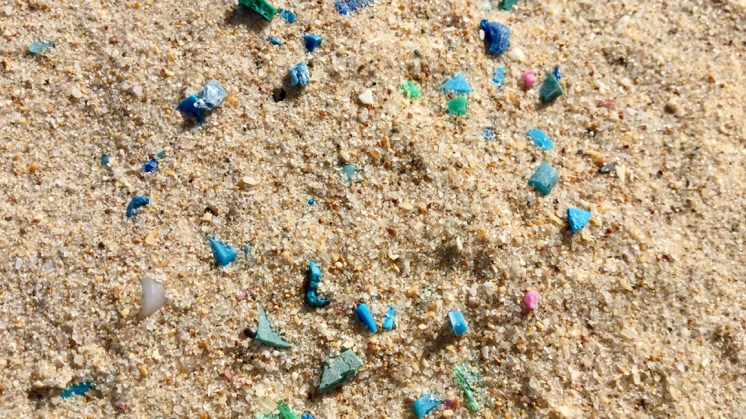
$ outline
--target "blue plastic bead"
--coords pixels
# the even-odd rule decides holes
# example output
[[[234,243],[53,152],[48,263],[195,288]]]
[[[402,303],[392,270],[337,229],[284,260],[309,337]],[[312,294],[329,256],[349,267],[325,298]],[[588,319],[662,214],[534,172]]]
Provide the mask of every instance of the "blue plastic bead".
[[[126,216],[130,218],[134,216],[135,210],[145,205],[149,204],[149,198],[144,196],[134,196],[129,203],[126,210]]]
[[[359,321],[371,332],[376,333],[378,329],[374,319],[367,305],[363,303],[357,306],[354,311]]]
[[[215,81],[208,81],[205,86],[199,94],[199,100],[196,106],[207,110],[211,110],[220,105],[227,95],[226,91]]]
[[[83,395],[89,391],[93,386],[89,380],[85,382],[76,384],[71,386],[58,395],[62,398],[67,398],[78,395]]]
[[[391,305],[388,310],[382,326],[386,329],[389,330],[393,330],[395,326],[395,308]]]
[[[373,0],[346,0],[344,1],[338,1],[334,4],[338,9],[340,14],[345,15],[351,12],[353,12],[363,7],[371,6]]]
[[[155,158],[143,164],[144,171],[149,173],[157,171],[158,167],[158,162]]]
[[[289,11],[288,10],[280,9],[280,13],[283,18],[289,23],[293,23],[296,18],[297,15],[293,12]]]
[[[414,411],[418,419],[422,419],[444,401],[438,394],[434,393],[429,393],[415,400],[413,404]]]
[[[305,297],[307,304],[313,307],[321,307],[327,305],[330,301],[327,299],[321,298],[317,295],[317,291],[321,278],[322,273],[318,264],[314,259],[309,262],[308,277],[308,283],[305,295]]]
[[[529,180],[529,185],[533,186],[544,195],[548,195],[558,180],[559,175],[553,167],[546,163],[542,162]]]
[[[236,257],[237,251],[236,249],[210,237],[209,241],[211,245],[213,253],[214,258],[217,265],[222,267],[227,265],[234,261]]]
[[[485,19],[480,22],[481,27],[485,33],[485,38],[489,43],[488,52],[493,55],[505,53],[510,45],[509,38],[510,34],[510,30],[508,27],[497,22],[490,22]]]
[[[465,78],[460,72],[452,78],[445,82],[440,88],[446,90],[450,90],[457,93],[462,94],[467,94],[472,92],[472,89]]]
[[[561,80],[561,76],[559,66],[555,66],[555,67],[553,71],[554,77],[555,75],[556,80]]]
[[[193,115],[197,119],[200,124],[203,124],[204,117],[204,113],[202,109],[197,106],[198,102],[200,98],[198,94],[193,94],[182,100],[177,107],[177,109],[189,115]]]
[[[296,86],[306,87],[310,80],[310,74],[305,62],[300,62],[288,70],[291,77],[291,85]]]
[[[504,87],[504,67],[498,67],[493,75],[492,82],[498,86],[500,88]]]
[[[583,210],[570,207],[566,210],[570,230],[574,234],[581,230],[589,221],[592,215],[591,212]]]
[[[319,46],[322,42],[322,38],[320,36],[311,34],[312,35],[306,35],[303,37],[305,46],[306,48],[309,52],[313,52],[315,48]]]
[[[546,151],[553,149],[553,143],[551,140],[544,132],[537,128],[534,128],[527,131],[527,135],[532,138],[536,145],[542,149]]]
[[[283,45],[281,41],[274,37],[269,37],[269,40],[270,44],[274,45],[281,46]]]
[[[100,161],[100,163],[102,166],[106,166],[108,165],[110,161],[110,157],[108,153],[102,153]]]
[[[453,330],[456,336],[460,336],[467,331],[468,331],[468,327],[462,314],[459,310],[454,310],[447,313]]]

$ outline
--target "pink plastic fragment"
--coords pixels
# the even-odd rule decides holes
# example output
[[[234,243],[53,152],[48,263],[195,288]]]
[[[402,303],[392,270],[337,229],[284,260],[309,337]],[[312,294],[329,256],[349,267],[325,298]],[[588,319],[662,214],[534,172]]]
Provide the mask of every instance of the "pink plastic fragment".
[[[523,73],[523,78],[524,84],[526,88],[532,88],[537,83],[537,79],[535,74],[533,70],[528,70]]]
[[[456,400],[450,399],[446,399],[444,403],[444,408],[447,409],[452,409],[456,406],[455,401]]]
[[[539,292],[534,290],[527,292],[524,298],[524,302],[529,309],[534,310],[539,307],[538,306]]]

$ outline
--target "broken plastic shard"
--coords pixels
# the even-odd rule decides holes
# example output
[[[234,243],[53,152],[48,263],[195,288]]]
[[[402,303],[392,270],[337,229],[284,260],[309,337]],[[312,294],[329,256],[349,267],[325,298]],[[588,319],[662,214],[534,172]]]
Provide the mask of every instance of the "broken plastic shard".
[[[562,88],[553,74],[549,72],[546,72],[546,78],[539,91],[539,94],[542,102],[550,102],[561,96],[563,93]]]
[[[374,319],[367,305],[363,303],[357,306],[354,311],[359,321],[371,332],[376,333],[378,329]]]
[[[473,91],[469,84],[465,78],[460,72],[452,78],[442,84],[440,88],[444,90],[449,90],[461,94],[467,94]]]
[[[269,37],[268,41],[269,39],[270,44],[274,45],[281,46],[283,45],[281,41],[274,37]]]
[[[62,398],[68,398],[74,396],[83,395],[92,389],[94,387],[90,381],[80,383],[76,384],[69,387],[58,395]]]
[[[558,79],[558,81],[562,79],[560,72],[559,66],[555,66],[554,71],[553,69],[553,74],[557,81]]]
[[[501,4],[499,6],[500,9],[510,11],[514,5],[519,1],[517,0],[503,0]]]
[[[32,43],[28,48],[28,52],[32,54],[37,55],[41,54],[47,50],[56,46],[53,42],[39,41]]]
[[[385,318],[383,324],[383,328],[387,329],[388,330],[393,330],[395,326],[395,308],[391,305],[388,310]]]
[[[485,38],[489,44],[488,50],[489,54],[495,55],[504,53],[510,46],[509,38],[510,34],[510,30],[508,27],[497,22],[490,22],[483,18],[480,23],[481,28],[485,31]]]
[[[187,97],[181,101],[177,107],[177,109],[184,113],[189,115],[193,115],[197,119],[200,124],[203,124],[204,116],[203,109],[197,106],[199,99],[199,94],[194,94]]]
[[[314,259],[309,262],[308,277],[308,283],[305,295],[305,297],[307,304],[313,307],[321,307],[327,305],[330,301],[327,299],[319,298],[317,294],[317,289],[321,279],[321,271],[319,265]]]
[[[279,11],[282,17],[289,23],[293,23],[297,16],[294,12],[282,9],[279,10]]]
[[[147,172],[149,173],[157,171],[158,167],[158,162],[155,158],[143,164],[143,169]]]
[[[468,331],[468,327],[464,318],[462,314],[459,310],[453,310],[448,313],[448,317],[453,331],[456,336],[460,336],[467,331]]]
[[[130,201],[127,207],[126,211],[126,215],[129,219],[135,215],[135,210],[145,205],[149,204],[149,198],[144,196],[134,196]]]
[[[536,145],[542,149],[546,151],[553,149],[553,143],[551,140],[544,132],[537,128],[534,128],[527,131],[527,135],[532,138]]]
[[[301,419],[316,419],[315,417],[310,414],[306,412],[304,412]]]
[[[483,129],[483,136],[485,140],[491,140],[495,138],[496,137],[496,133],[494,129],[490,127],[488,127]]]
[[[501,89],[504,85],[504,67],[498,67],[493,75],[492,80],[492,82],[498,86]]]
[[[293,345],[289,342],[285,341],[275,328],[267,316],[264,308],[262,308],[259,315],[257,327],[254,339],[260,342],[274,347],[286,349]]]
[[[274,16],[277,12],[275,8],[271,4],[264,0],[239,0],[239,4],[244,6],[255,12],[261,16],[267,21],[271,21]]]
[[[416,415],[418,419],[422,419],[427,415],[439,405],[443,403],[442,397],[435,393],[429,393],[417,399],[413,403],[413,408]]]
[[[373,0],[346,0],[344,1],[338,1],[334,4],[338,9],[340,14],[345,15],[349,13],[357,10],[363,7],[371,6]]]
[[[570,230],[574,234],[581,230],[588,222],[591,218],[592,215],[591,212],[583,210],[570,207],[566,210]]]
[[[142,291],[143,293],[141,301],[141,308],[138,314],[138,318],[142,319],[157,311],[164,306],[166,301],[165,288],[162,284],[150,278],[145,277],[141,281]]]
[[[108,165],[110,161],[110,157],[108,153],[102,153],[100,161],[100,163],[102,166],[106,166]]]
[[[346,183],[347,182],[351,182],[357,179],[357,166],[351,163],[345,163],[342,167],[342,172],[345,178]]]
[[[291,77],[291,85],[296,86],[306,87],[310,81],[310,74],[305,62],[300,62],[289,69],[288,72]]]
[[[220,105],[225,98],[227,94],[223,87],[215,81],[212,80],[207,82],[204,88],[200,92],[198,101],[196,106],[202,109],[211,110]]]
[[[300,417],[283,401],[278,401],[277,406],[280,413],[281,418],[284,419],[300,419]]]
[[[401,87],[402,89],[409,98],[418,98],[422,95],[421,94],[420,90],[417,84],[410,80],[407,80]]]
[[[363,364],[362,362],[351,349],[344,349],[339,355],[324,362],[322,369],[322,375],[319,390],[320,393],[325,393],[337,387],[347,381],[350,377],[354,376],[356,372]]]
[[[321,36],[311,34],[310,35],[306,35],[303,37],[305,46],[306,48],[309,52],[313,52],[317,46],[318,47],[321,44],[322,40]]]
[[[455,116],[462,116],[466,115],[467,109],[467,100],[465,96],[460,96],[453,99],[448,102],[448,109],[450,113]]]
[[[529,185],[533,186],[544,195],[548,195],[558,180],[559,175],[553,167],[546,163],[542,162],[528,181]]]
[[[473,362],[468,362],[454,366],[454,374],[463,392],[470,410],[476,412],[486,401],[487,390],[484,381],[483,375],[478,365]]]
[[[235,260],[237,252],[236,249],[210,237],[209,241],[211,245],[215,261],[218,266],[225,266],[229,264]]]

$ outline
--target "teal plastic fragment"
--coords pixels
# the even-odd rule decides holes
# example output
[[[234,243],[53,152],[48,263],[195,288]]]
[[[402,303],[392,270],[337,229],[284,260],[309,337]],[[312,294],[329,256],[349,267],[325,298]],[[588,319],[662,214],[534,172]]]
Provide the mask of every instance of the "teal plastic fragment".
[[[281,41],[274,37],[269,37],[268,41],[269,39],[270,44],[278,46],[282,46],[283,45]]]
[[[463,392],[470,410],[476,412],[485,403],[487,394],[487,389],[484,382],[484,378],[480,367],[473,362],[468,362],[454,366],[454,374]]]
[[[533,186],[544,195],[548,195],[556,183],[559,177],[558,173],[553,167],[546,163],[542,162],[529,180],[529,185]]]
[[[350,378],[355,375],[356,371],[364,364],[362,362],[351,349],[345,349],[337,356],[330,359],[323,364],[321,381],[319,389],[319,393],[324,393],[334,389],[345,382]]]
[[[277,405],[280,413],[280,417],[283,419],[302,419],[283,401],[278,401]]]
[[[354,311],[359,321],[371,332],[376,333],[378,329],[374,319],[371,313],[369,308],[366,304],[362,303],[357,306]]]
[[[210,238],[209,241],[211,245],[213,253],[214,258],[217,265],[222,267],[227,265],[234,261],[236,257],[237,251],[236,249],[221,242],[213,238]]]
[[[542,102],[551,102],[562,95],[563,93],[562,89],[559,83],[553,74],[549,72],[546,72],[546,78],[539,91],[539,94]]]
[[[421,96],[421,92],[419,86],[414,82],[408,79],[401,87],[402,89],[409,98],[418,98]]]
[[[383,328],[387,329],[388,330],[393,330],[395,326],[395,310],[394,306],[390,306],[388,310],[385,318],[383,324]]]
[[[299,86],[305,88],[311,80],[309,71],[305,62],[300,62],[293,66],[288,71],[291,77],[291,84],[294,86]]]
[[[308,283],[305,294],[305,299],[308,305],[312,307],[321,307],[327,305],[330,301],[324,298],[320,298],[317,294],[317,289],[321,279],[322,274],[318,262],[312,259],[309,263],[308,276]]]
[[[500,9],[510,11],[512,8],[519,0],[503,0],[501,4],[499,6]]]
[[[108,153],[104,152],[101,156],[100,163],[102,166],[106,166],[109,164],[110,160],[110,156]]]
[[[350,163],[346,163],[342,165],[342,172],[347,182],[351,182],[357,178],[357,168],[355,164]]]
[[[255,332],[254,339],[262,343],[275,347],[285,349],[289,348],[293,345],[285,340],[275,328],[267,316],[264,308],[262,308],[259,315],[256,334]]]
[[[532,138],[536,145],[547,152],[553,148],[553,143],[551,140],[544,132],[537,128],[534,128],[527,131],[527,135]]]
[[[449,90],[459,94],[467,94],[473,91],[469,84],[465,78],[460,72],[453,77],[444,83],[439,87],[443,90]]]
[[[90,381],[80,383],[76,384],[69,387],[58,395],[62,398],[68,398],[74,396],[83,395],[92,389],[94,387]]]
[[[456,116],[465,116],[467,112],[467,106],[468,102],[466,96],[458,96],[448,102],[447,106],[450,114]]]
[[[130,201],[127,207],[126,211],[126,215],[129,219],[135,215],[135,210],[145,205],[149,205],[149,198],[144,196],[134,196]]]
[[[271,21],[277,11],[272,5],[265,0],[239,0],[239,4],[244,6],[255,12],[261,16],[267,21]]]
[[[500,88],[504,87],[504,66],[503,68],[502,66],[497,68],[492,78],[492,82]]]
[[[303,36],[305,46],[306,48],[309,52],[313,52],[317,46],[318,47],[321,43],[322,39],[320,36],[312,34],[308,35]]]
[[[584,226],[588,223],[592,216],[591,212],[583,210],[570,207],[566,210],[570,230],[574,234],[581,230]]]
[[[417,399],[413,403],[413,408],[416,415],[418,419],[422,419],[438,406],[444,402],[442,397],[435,393],[429,393]]]
[[[37,55],[41,54],[47,50],[56,46],[53,42],[38,41],[32,43],[28,48],[28,52],[32,54]]]
[[[281,14],[281,15],[287,22],[292,24],[296,18],[297,15],[294,12],[282,9],[278,10]]]
[[[459,310],[453,310],[448,313],[448,317],[453,330],[456,336],[460,336],[467,331],[468,331],[468,327],[464,318],[462,314]]]

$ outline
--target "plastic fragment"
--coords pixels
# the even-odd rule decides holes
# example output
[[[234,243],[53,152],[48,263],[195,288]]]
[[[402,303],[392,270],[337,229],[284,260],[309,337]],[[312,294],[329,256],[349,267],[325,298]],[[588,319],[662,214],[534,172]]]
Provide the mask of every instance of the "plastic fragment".
[[[310,81],[310,74],[305,62],[300,62],[289,69],[288,71],[291,77],[291,84],[294,86],[299,86],[303,88],[307,86]]]
[[[283,419],[300,419],[300,417],[283,401],[278,401],[277,406],[280,413],[280,417]]]
[[[351,182],[357,178],[357,166],[351,163],[346,163],[342,165],[342,172],[345,178],[346,183],[347,182]]]
[[[306,413],[304,412],[301,419],[316,419],[315,417],[308,413]]]
[[[322,375],[319,390],[320,393],[324,393],[334,389],[345,382],[350,378],[355,375],[356,371],[364,364],[362,362],[351,349],[344,349],[339,355],[324,362],[322,369]]]
[[[222,267],[227,265],[234,261],[236,257],[237,251],[236,249],[221,242],[213,238],[209,239],[213,253],[214,258],[217,265]]]
[[[546,151],[553,149],[553,143],[551,140],[544,132],[537,128],[534,128],[527,131],[527,135],[534,141],[537,146]]]
[[[456,336],[460,336],[467,331],[468,331],[468,327],[462,314],[459,310],[453,310],[448,313],[448,317],[452,328]]]
[[[143,164],[143,168],[146,172],[151,173],[157,171],[158,167],[158,163],[157,159],[153,159],[149,161],[148,161]]]
[[[538,308],[539,291],[533,290],[528,292],[527,292],[524,297],[524,302],[527,307],[531,310],[534,310]]]
[[[384,328],[388,330],[393,330],[395,326],[395,310],[394,306],[390,306],[388,310],[382,326]]]
[[[615,173],[616,171],[616,167],[613,165],[604,165],[598,169],[598,173],[605,174]]]
[[[357,306],[354,311],[359,321],[371,332],[376,333],[378,330],[377,326],[368,306],[363,303]]]
[[[317,46],[318,47],[321,43],[322,39],[320,36],[312,34],[308,35],[303,36],[305,46],[306,48],[309,52],[313,52]]]
[[[414,81],[408,80],[400,86],[402,89],[409,98],[417,98],[421,97],[421,92],[419,87]]]
[[[100,161],[100,163],[102,166],[106,166],[109,164],[110,160],[110,155],[107,153],[102,153]]]
[[[466,115],[467,111],[467,100],[465,96],[460,96],[453,99],[448,102],[448,109],[451,114],[455,116],[462,116]]]
[[[553,69],[553,74],[554,76],[558,81],[562,79],[560,72],[559,66],[555,66],[554,71]]]
[[[533,70],[528,70],[524,72],[522,76],[524,84],[526,88],[531,88],[536,85],[537,81],[538,81]]]
[[[553,74],[549,72],[546,72],[546,78],[539,91],[539,94],[542,102],[550,102],[561,96],[563,93],[562,88]]]
[[[492,78],[492,82],[498,86],[500,88],[504,87],[504,66],[503,68],[502,66],[497,68]]]
[[[292,24],[295,20],[297,16],[294,12],[282,9],[279,10],[279,11],[281,15],[287,22]]]
[[[126,212],[126,216],[130,218],[134,216],[135,210],[145,205],[149,205],[149,198],[144,196],[134,196],[130,201],[127,207]]]
[[[268,39],[270,43],[270,44],[278,46],[282,46],[284,44],[276,38],[274,37],[269,37]]]
[[[259,315],[256,331],[254,338],[255,340],[268,345],[279,348],[286,349],[291,347],[292,343],[286,341],[275,328],[267,316],[264,308],[262,308]]]
[[[508,27],[497,22],[490,22],[486,19],[480,20],[480,25],[485,33],[485,38],[489,44],[488,53],[493,55],[505,53],[510,45],[509,38],[511,30]]]
[[[244,244],[242,247],[243,252],[245,257],[248,257],[251,251],[251,246],[247,244]]]
[[[162,283],[160,283],[148,277],[141,279],[141,284],[143,293],[141,301],[141,308],[138,314],[138,318],[142,319],[157,311],[164,306],[166,301],[165,288]]]
[[[461,94],[467,94],[473,91],[469,84],[465,78],[460,72],[452,78],[442,84],[440,88],[444,90],[449,90]]]
[[[338,9],[340,14],[345,15],[351,12],[353,12],[361,8],[366,7],[371,5],[373,1],[371,0],[340,0],[335,3],[335,5]]]
[[[483,375],[478,365],[473,362],[468,362],[454,366],[454,374],[463,392],[470,410],[477,412],[486,400],[487,390],[484,381]]]
[[[90,381],[80,383],[76,384],[69,387],[65,390],[58,396],[61,398],[67,398],[79,395],[83,395],[92,389],[94,387]]]
[[[37,55],[41,54],[47,50],[56,46],[53,42],[40,41],[36,41],[31,44],[28,48],[28,52],[32,54]]]
[[[314,259],[309,262],[308,277],[308,285],[305,294],[305,298],[308,305],[314,307],[322,307],[330,303],[329,299],[319,298],[317,294],[317,289],[320,282],[322,273],[318,264]]]
[[[196,106],[202,109],[211,110],[215,108],[221,104],[227,95],[226,91],[216,81],[210,80],[200,92],[198,102]]]
[[[309,198],[311,199],[308,199],[307,204],[309,206],[311,206],[315,204],[315,200],[313,198]]]
[[[500,9],[510,11],[514,5],[519,1],[517,0],[503,0],[501,4],[499,6]]]
[[[202,125],[204,117],[202,109],[198,108],[196,105],[199,98],[199,94],[192,94],[181,101],[177,107],[177,109],[189,115],[193,115],[197,120]]]
[[[413,408],[416,415],[418,419],[422,419],[432,411],[439,405],[443,403],[442,397],[435,393],[429,393],[417,399],[413,403]]]
[[[494,129],[490,127],[488,127],[483,129],[483,136],[485,140],[491,140],[495,139],[496,135],[496,133]]]
[[[581,230],[589,221],[592,215],[591,212],[583,210],[570,207],[566,211],[567,216],[570,230],[574,234]]]
[[[559,175],[553,167],[546,163],[542,162],[528,181],[529,185],[533,186],[544,195],[548,195],[558,180]]]
[[[239,4],[244,6],[255,12],[261,16],[267,21],[271,21],[277,11],[272,5],[265,0],[239,0]]]

